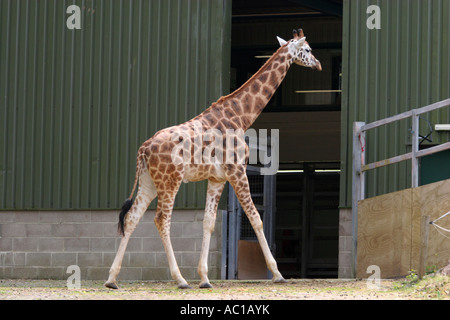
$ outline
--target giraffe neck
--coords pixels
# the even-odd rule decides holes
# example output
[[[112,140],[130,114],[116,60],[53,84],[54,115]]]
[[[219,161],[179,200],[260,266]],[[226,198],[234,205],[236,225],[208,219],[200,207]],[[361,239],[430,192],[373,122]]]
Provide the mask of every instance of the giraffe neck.
[[[234,92],[221,98],[209,108],[194,119],[197,120],[202,120],[205,125],[212,128],[215,127],[221,129],[243,129],[244,133],[254,122],[266,106],[283,80],[287,73],[292,62],[292,56],[289,54],[287,46],[282,46],[250,79]]]

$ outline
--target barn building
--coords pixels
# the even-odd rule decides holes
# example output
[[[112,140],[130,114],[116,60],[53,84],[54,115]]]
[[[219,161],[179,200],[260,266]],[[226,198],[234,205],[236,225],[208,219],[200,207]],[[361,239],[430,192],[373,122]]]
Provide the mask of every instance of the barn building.
[[[323,68],[321,72],[293,66],[269,104],[253,126],[257,132],[278,130],[279,166],[276,175],[261,175],[257,165],[248,171],[254,201],[264,221],[266,236],[283,275],[287,278],[356,278],[356,240],[358,231],[352,207],[353,122],[370,123],[450,98],[450,2],[446,0],[150,0],[116,1],[105,0],[25,1],[4,0],[0,3],[0,278],[66,279],[68,265],[79,265],[82,279],[106,279],[120,240],[116,227],[119,209],[131,190],[135,171],[136,152],[141,144],[159,130],[191,119],[221,97],[235,90],[254,74],[279,46],[276,36],[290,40],[293,28],[302,28]],[[221,199],[209,257],[210,279],[259,279],[268,277],[254,234],[228,185]],[[186,279],[198,279],[197,268],[201,245],[206,182],[182,184],[177,197],[172,220],[171,235],[178,264]],[[119,279],[156,280],[170,279],[166,256],[153,220],[156,201],[153,202],[133,235],[128,247]],[[410,152],[412,147],[412,121],[404,120],[378,130],[362,141],[368,163]],[[411,163],[403,162],[366,173],[365,194],[367,198],[398,192],[411,187]],[[421,150],[449,142],[449,126],[435,126],[450,123],[449,106],[421,115],[419,126]],[[445,150],[420,159],[420,186],[450,179],[450,150]]]

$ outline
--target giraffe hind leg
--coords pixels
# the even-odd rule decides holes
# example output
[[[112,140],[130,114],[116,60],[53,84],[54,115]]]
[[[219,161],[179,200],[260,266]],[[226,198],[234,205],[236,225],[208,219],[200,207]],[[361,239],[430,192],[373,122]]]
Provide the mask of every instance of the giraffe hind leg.
[[[158,203],[155,217],[154,222],[157,228],[165,250],[168,261],[170,273],[172,277],[178,284],[178,288],[183,289],[187,289],[191,288],[187,282],[182,276],[177,263],[174,253],[170,237],[170,226],[173,202],[169,201],[169,202],[158,200]]]
[[[210,180],[208,182],[207,197],[205,209],[205,213],[203,223],[203,236],[202,245],[198,268],[198,273],[201,277],[200,288],[212,288],[208,278],[208,267],[207,262],[208,258],[211,235],[214,229],[217,211],[218,204],[219,200],[224,188],[225,182],[214,182]]]
[[[158,202],[154,222],[157,228],[164,247],[168,261],[171,276],[178,284],[178,288],[183,289],[191,288],[187,282],[182,276],[176,261],[170,237],[170,226],[173,207],[176,195],[182,180],[180,179],[174,178],[157,182],[158,196]]]
[[[125,253],[128,242],[133,232],[137,226],[141,218],[150,204],[156,197],[156,188],[151,178],[147,172],[144,172],[140,178],[140,183],[137,195],[134,203],[127,213],[126,206],[130,205],[125,202],[123,211],[122,209],[120,220],[124,220],[121,222],[119,221],[119,232],[121,224],[123,227],[123,235],[114,260],[109,272],[109,277],[105,284],[106,287],[114,289],[118,288],[116,280],[121,268],[122,261]]]

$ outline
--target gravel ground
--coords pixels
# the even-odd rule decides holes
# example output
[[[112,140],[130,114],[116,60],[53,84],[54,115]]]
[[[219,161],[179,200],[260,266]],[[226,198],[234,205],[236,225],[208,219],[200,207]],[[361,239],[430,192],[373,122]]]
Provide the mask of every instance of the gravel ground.
[[[301,279],[290,280],[285,284],[274,284],[269,281],[212,281],[213,289],[198,289],[198,282],[191,282],[192,289],[183,290],[177,289],[176,284],[171,281],[160,282],[150,281],[119,281],[119,290],[113,290],[105,288],[102,281],[82,281],[80,289],[68,289],[66,281],[46,280],[0,280],[0,300],[378,300],[411,300],[450,299],[450,284],[449,277],[439,277],[438,281],[435,277],[431,280],[410,284],[406,279],[400,280],[382,280],[379,288],[374,289],[368,288],[366,280],[321,279]]]

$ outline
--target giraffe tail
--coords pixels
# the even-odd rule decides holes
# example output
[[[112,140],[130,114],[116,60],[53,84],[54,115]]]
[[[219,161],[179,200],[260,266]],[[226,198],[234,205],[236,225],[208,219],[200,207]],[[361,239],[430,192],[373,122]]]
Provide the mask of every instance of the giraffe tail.
[[[125,226],[125,219],[126,215],[131,208],[133,204],[133,200],[132,199],[136,189],[139,180],[139,176],[141,171],[141,167],[142,161],[138,158],[137,162],[135,179],[132,191],[130,195],[125,201],[122,207],[121,211],[119,215],[118,229],[118,233],[123,236],[124,236],[125,232],[124,230]]]
[[[125,218],[126,215],[131,208],[133,203],[134,202],[130,199],[126,199],[122,207],[122,209],[119,215],[118,229],[118,233],[123,236],[124,236]]]

